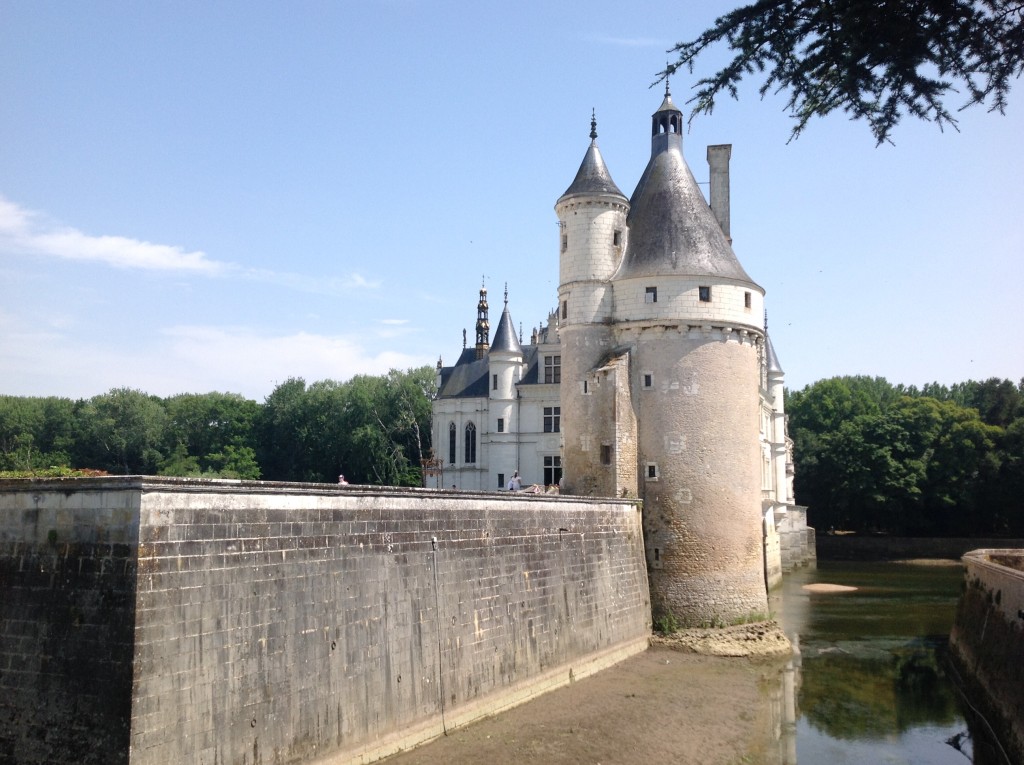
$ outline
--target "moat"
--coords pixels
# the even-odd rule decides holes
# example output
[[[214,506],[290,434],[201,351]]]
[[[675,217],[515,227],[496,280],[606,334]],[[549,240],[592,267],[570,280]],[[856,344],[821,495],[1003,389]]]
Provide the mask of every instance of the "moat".
[[[772,610],[800,651],[793,662],[696,656],[658,648],[491,719],[453,732],[444,739],[387,761],[400,764],[485,761],[493,765],[530,762],[647,763],[652,762],[796,765],[887,763],[898,765],[997,765],[1007,761],[965,718],[965,707],[946,666],[945,653],[964,570],[956,564],[844,563],[825,562],[790,574],[772,598]],[[858,588],[844,593],[812,594],[803,585],[824,582]]]

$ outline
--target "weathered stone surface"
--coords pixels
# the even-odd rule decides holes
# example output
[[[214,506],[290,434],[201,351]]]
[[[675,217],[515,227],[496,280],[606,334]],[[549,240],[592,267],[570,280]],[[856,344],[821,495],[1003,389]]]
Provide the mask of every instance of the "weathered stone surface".
[[[364,761],[418,742],[644,649],[651,624],[639,510],[630,502],[521,495],[164,479],[126,478],[47,482],[0,482],[0,575],[2,579],[0,654],[0,762],[293,763],[339,754]],[[114,508],[129,508],[120,527],[107,520]]]

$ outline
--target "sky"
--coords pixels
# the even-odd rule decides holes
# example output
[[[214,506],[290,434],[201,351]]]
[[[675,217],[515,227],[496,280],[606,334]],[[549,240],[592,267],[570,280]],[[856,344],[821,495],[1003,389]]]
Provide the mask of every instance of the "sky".
[[[486,284],[494,328],[507,284],[510,313],[526,339],[557,303],[558,233],[554,204],[572,181],[588,145],[592,109],[596,114],[599,146],[616,184],[630,196],[650,155],[650,116],[660,105],[664,85],[653,85],[677,41],[694,37],[737,2],[432,2],[424,0],[254,2],[0,0],[0,394],[86,398],[125,386],[159,396],[223,391],[261,401],[288,378],[337,379],[457,360],[465,328],[472,344],[478,289]],[[866,124],[839,114],[816,120],[793,142],[783,96],[759,97],[752,79],[735,100],[722,100],[710,116],[698,116],[684,135],[684,154],[698,182],[707,181],[706,145],[731,142],[731,224],[734,249],[748,274],[765,289],[771,338],[791,390],[834,375],[865,374],[908,385],[1024,377],[1024,330],[1020,294],[1024,277],[1024,105],[1018,82],[1004,117],[976,107],[960,113],[960,132],[906,119],[893,131],[893,145],[877,146]],[[694,82],[726,57],[718,50],[670,82],[675,103],[685,110]]]

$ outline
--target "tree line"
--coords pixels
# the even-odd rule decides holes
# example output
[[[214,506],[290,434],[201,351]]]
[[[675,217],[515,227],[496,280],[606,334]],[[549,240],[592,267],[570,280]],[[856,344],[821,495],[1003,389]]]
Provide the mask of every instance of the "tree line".
[[[88,399],[0,396],[0,470],[16,475],[84,468],[114,474],[138,474],[322,482],[336,482],[342,472],[349,482],[389,485],[420,485],[420,462],[430,451],[430,410],[436,370],[427,366],[378,376],[359,375],[345,382],[325,380],[307,385],[302,378],[292,378],[277,386],[262,404],[233,393],[183,394],[162,398],[122,387]]]
[[[935,383],[920,388],[889,384],[883,377],[847,376],[821,380],[796,392],[787,392],[786,405],[794,448],[794,489],[798,503],[808,506],[808,523],[824,533],[831,529],[922,536],[1024,536],[1024,379],[1016,385],[1008,380],[969,381],[949,387]]]

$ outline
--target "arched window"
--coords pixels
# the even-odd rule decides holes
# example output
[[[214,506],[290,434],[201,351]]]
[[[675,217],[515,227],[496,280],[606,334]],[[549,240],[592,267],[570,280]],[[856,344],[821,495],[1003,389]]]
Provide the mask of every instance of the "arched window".
[[[468,423],[465,428],[465,440],[464,461],[468,464],[475,464],[476,460],[476,449],[477,445],[476,434],[476,426],[472,423]]]
[[[450,464],[454,465],[456,462],[456,453],[457,429],[455,423],[451,422],[449,427],[448,460]]]

